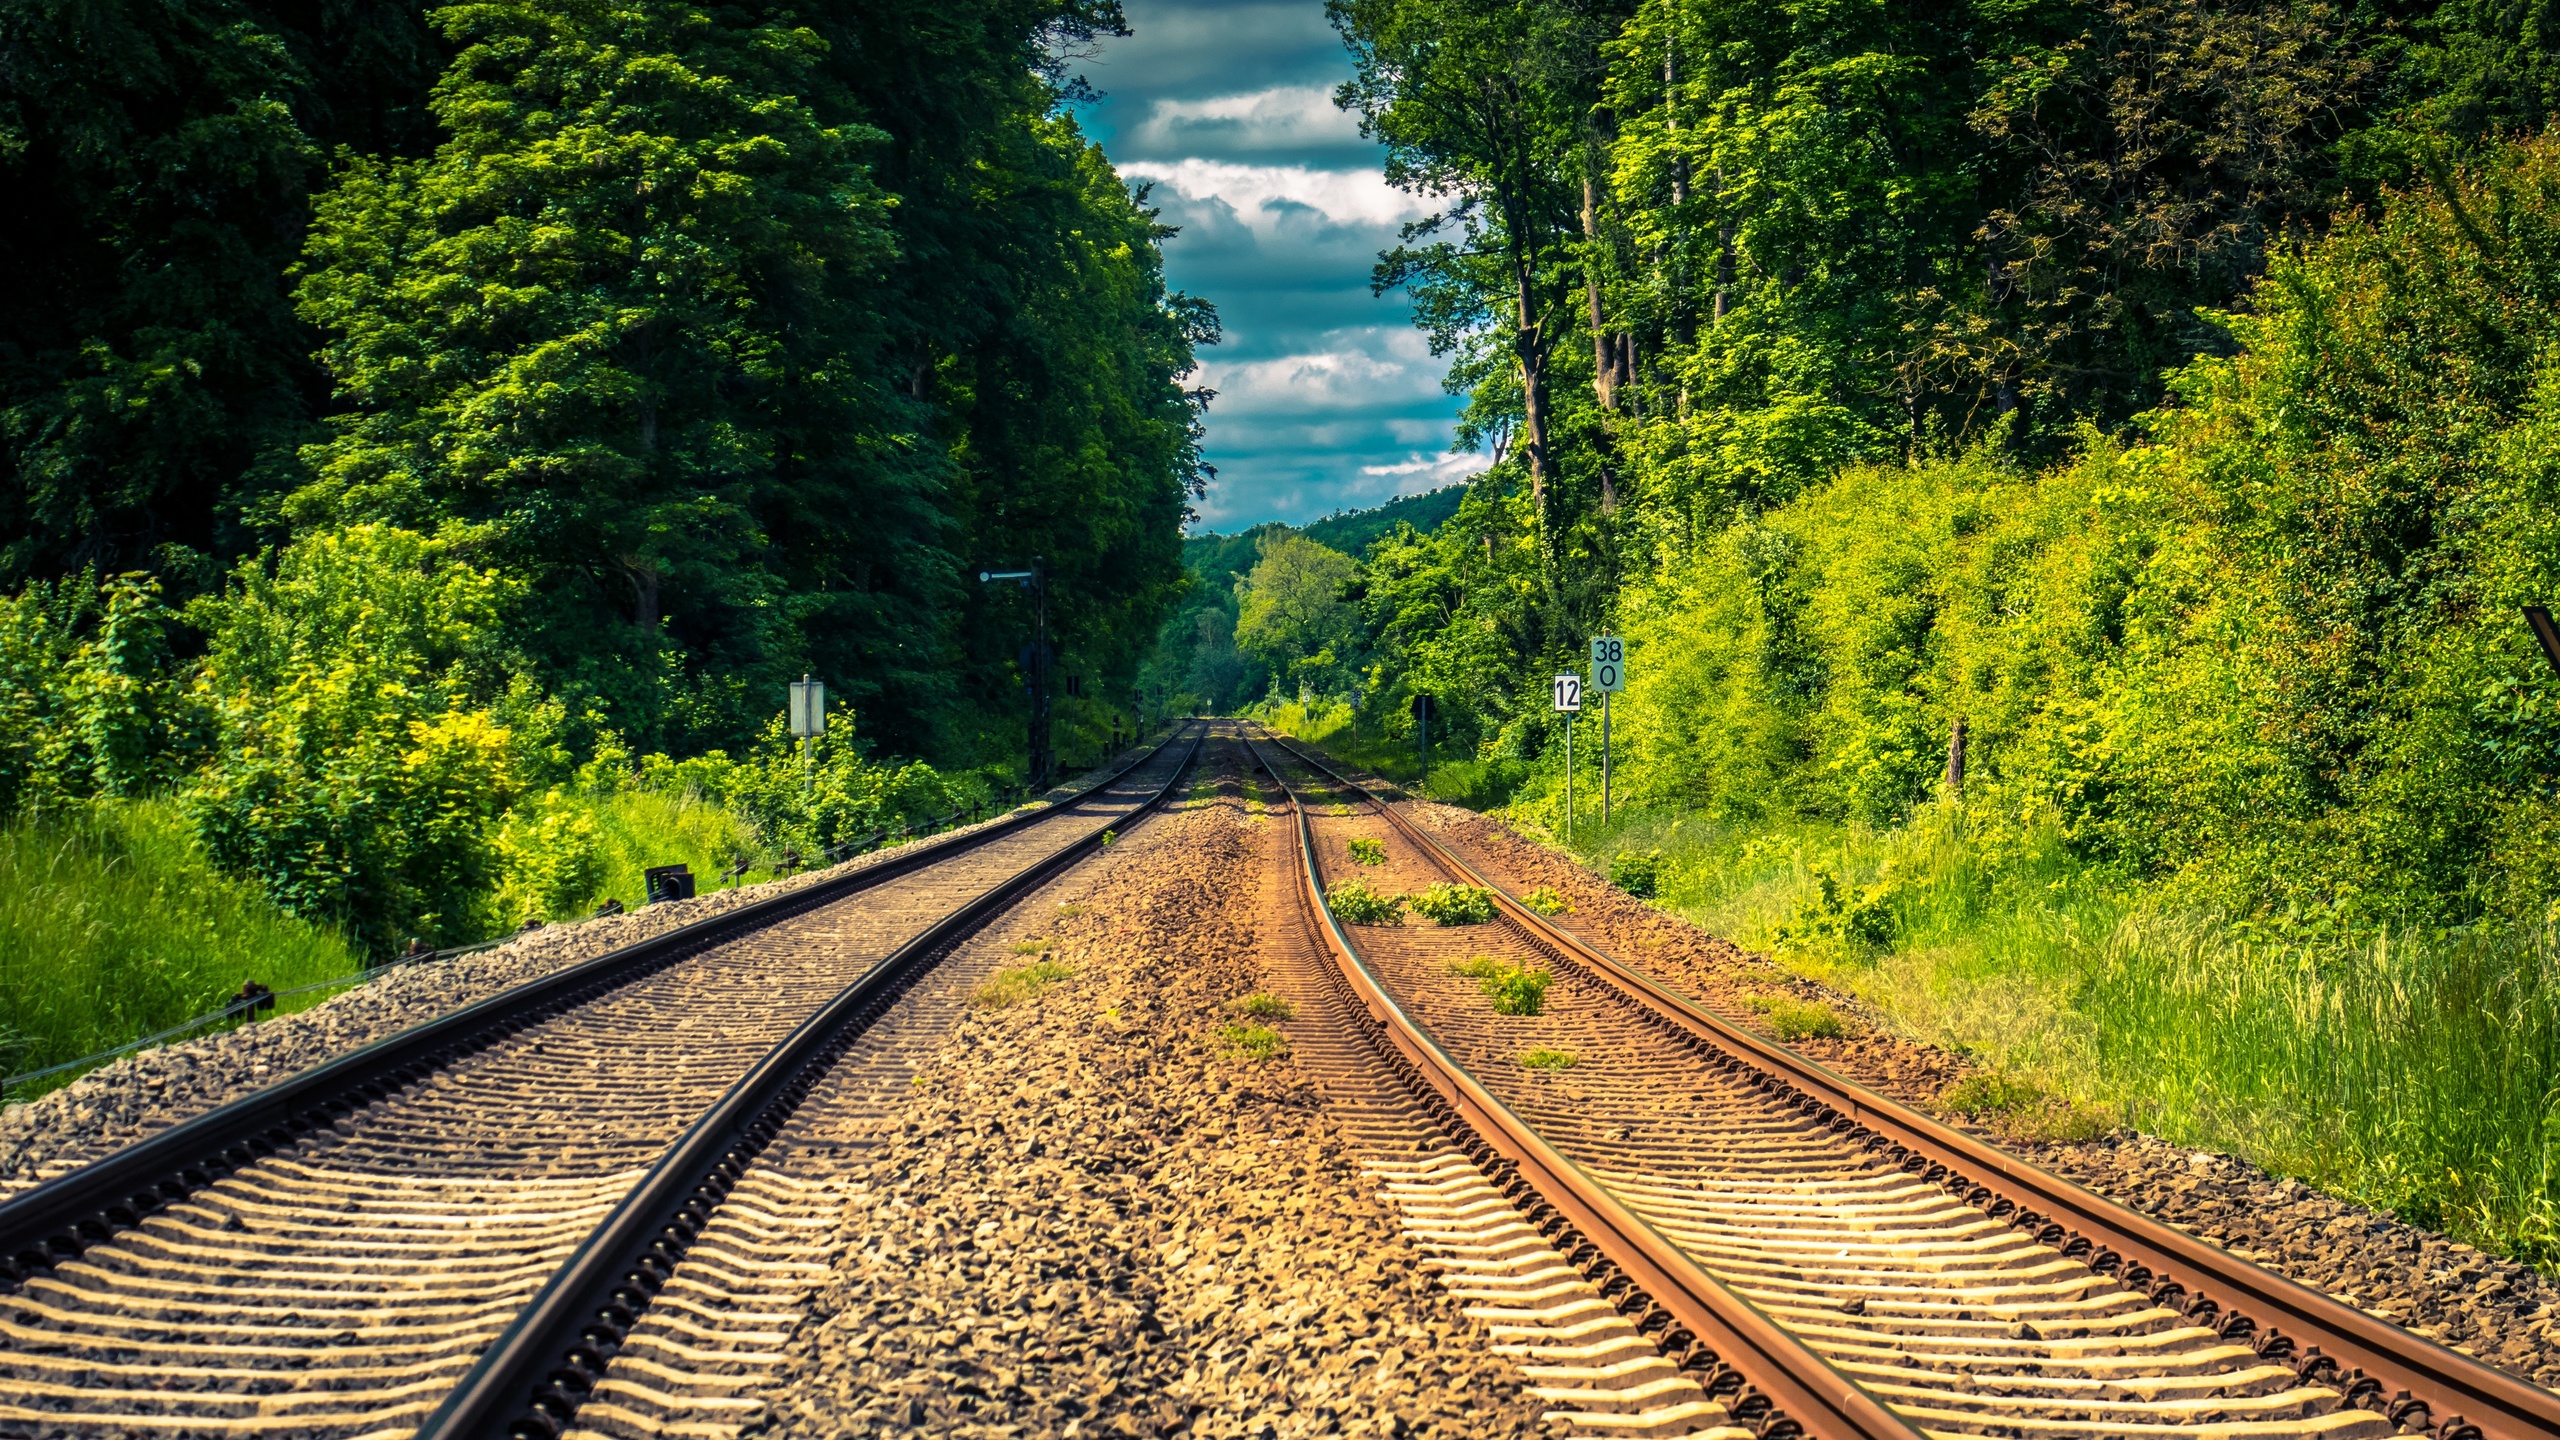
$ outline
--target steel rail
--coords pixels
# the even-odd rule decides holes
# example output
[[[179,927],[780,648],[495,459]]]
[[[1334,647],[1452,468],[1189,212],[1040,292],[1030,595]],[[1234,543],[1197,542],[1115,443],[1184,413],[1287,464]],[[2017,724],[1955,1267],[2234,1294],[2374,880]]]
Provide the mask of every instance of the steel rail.
[[[720,943],[917,870],[1076,807],[1156,757],[1182,736],[1178,728],[1156,746],[1068,800],[1036,809],[1024,809],[978,829],[915,842],[860,870],[731,909],[535,980],[392,1035],[127,1145],[0,1204],[0,1294],[6,1294],[165,1207],[467,1056],[554,1016]]]
[[[740,1078],[680,1137],[570,1254],[418,1430],[416,1440],[551,1440],[565,1429],[608,1368],[614,1354],[728,1193],[874,1015],[895,998],[909,974],[1103,843],[1107,830],[1076,838],[994,885],[914,937],[845,988]],[[1173,773],[1122,822],[1135,823],[1175,790],[1206,738],[1205,726]]]
[[[1750,1381],[1776,1412],[1759,1418],[1763,1435],[1775,1435],[1777,1422],[1791,1420],[1814,1440],[1917,1440],[1919,1432],[1751,1304],[1734,1293],[1549,1143],[1411,1019],[1372,973],[1324,903],[1313,835],[1304,803],[1285,779],[1267,765],[1263,767],[1293,803],[1306,896],[1338,968],[1395,1049],[1457,1116],[1516,1170],[1541,1201],[1605,1256],[1644,1299],[1621,1298],[1621,1306],[1659,1307],[1640,1328],[1666,1334],[1676,1325]]]
[[[1774,1096],[1838,1130],[1864,1131],[1871,1149],[2079,1260],[2296,1372],[2302,1379],[2335,1385],[2347,1401],[2440,1440],[2547,1440],[2560,1433],[2560,1397],[2110,1201],[1730,1023],[1685,996],[1547,921],[1361,783],[1275,736],[1272,742],[1378,808],[1402,834],[1466,882],[1490,891],[1503,914],[1532,938],[1574,959],[1690,1041],[1775,1078],[1788,1093]]]

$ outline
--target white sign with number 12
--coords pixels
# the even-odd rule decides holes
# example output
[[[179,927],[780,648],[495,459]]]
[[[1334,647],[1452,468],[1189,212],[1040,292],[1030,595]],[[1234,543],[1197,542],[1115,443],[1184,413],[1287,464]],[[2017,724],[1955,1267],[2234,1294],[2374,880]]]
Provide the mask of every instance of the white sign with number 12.
[[[1568,674],[1555,675],[1553,685],[1553,707],[1557,712],[1574,713],[1580,711],[1583,686],[1583,679],[1579,674]]]

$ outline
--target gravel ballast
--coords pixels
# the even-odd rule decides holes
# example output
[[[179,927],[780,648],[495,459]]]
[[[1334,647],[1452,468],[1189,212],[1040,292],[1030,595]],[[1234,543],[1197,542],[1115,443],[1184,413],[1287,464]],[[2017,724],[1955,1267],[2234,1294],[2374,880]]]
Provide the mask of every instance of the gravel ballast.
[[[1269,988],[1256,933],[1261,827],[1240,814],[1231,777],[1217,794],[1143,826],[1098,864],[1075,912],[1048,919],[1049,959],[1073,971],[1031,999],[969,1013],[918,1084],[911,1109],[847,1211],[839,1265],[791,1346],[759,1431],[786,1436],[1097,1434],[1495,1436],[1533,1432],[1538,1408],[1435,1283],[1308,1081],[1285,1055],[1259,1061],[1222,1037],[1236,999]]]

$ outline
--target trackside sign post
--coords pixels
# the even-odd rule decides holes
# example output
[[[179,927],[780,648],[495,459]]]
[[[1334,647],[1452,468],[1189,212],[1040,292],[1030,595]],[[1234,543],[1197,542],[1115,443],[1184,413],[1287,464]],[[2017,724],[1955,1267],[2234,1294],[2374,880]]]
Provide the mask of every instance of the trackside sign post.
[[[1564,832],[1568,847],[1571,842],[1573,805],[1572,796],[1573,765],[1572,760],[1572,741],[1573,719],[1582,706],[1583,678],[1577,674],[1567,673],[1555,676],[1553,682],[1553,708],[1564,716],[1565,785],[1564,798]]]
[[[803,680],[789,683],[789,732],[800,741],[804,764],[804,789],[813,788],[812,763],[814,743],[825,731],[825,685],[804,673]]]
[[[1591,639],[1589,649],[1591,667],[1589,688],[1602,696],[1602,741],[1603,823],[1605,829],[1610,819],[1611,785],[1610,697],[1624,690],[1626,675],[1624,642],[1619,636],[1603,635]]]

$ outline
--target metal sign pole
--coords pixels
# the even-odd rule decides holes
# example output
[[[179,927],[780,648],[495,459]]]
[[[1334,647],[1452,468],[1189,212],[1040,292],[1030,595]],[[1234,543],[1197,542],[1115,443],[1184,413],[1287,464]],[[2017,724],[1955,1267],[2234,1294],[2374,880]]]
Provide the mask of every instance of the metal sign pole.
[[[1606,832],[1610,822],[1611,794],[1611,735],[1610,726],[1611,704],[1611,692],[1603,691],[1602,777],[1603,785],[1603,827]]]
[[[1564,832],[1568,848],[1572,842],[1573,797],[1573,767],[1572,744],[1574,714],[1568,712],[1565,717],[1565,799]]]

